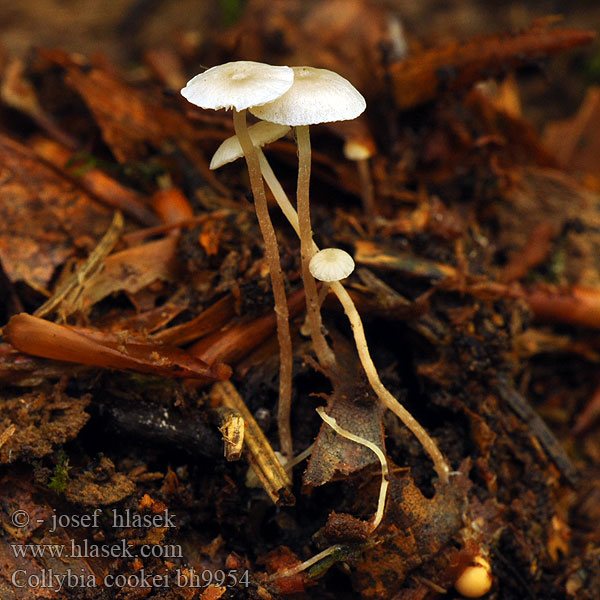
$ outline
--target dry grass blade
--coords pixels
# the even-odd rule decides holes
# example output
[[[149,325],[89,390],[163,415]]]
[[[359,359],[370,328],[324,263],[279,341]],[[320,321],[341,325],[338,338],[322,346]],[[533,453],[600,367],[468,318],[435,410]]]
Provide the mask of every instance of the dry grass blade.
[[[85,282],[102,269],[102,261],[112,250],[117,242],[124,226],[123,215],[117,211],[114,216],[111,225],[96,247],[91,253],[85,263],[55,291],[52,297],[48,300],[33,313],[35,317],[42,317],[56,310],[59,314],[59,320],[64,321],[66,317],[76,311],[79,306],[78,301]]]

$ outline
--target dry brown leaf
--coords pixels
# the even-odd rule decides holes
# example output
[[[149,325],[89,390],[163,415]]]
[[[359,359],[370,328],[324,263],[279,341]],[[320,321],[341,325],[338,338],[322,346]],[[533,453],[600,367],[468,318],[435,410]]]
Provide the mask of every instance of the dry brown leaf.
[[[75,155],[67,148],[51,140],[37,136],[30,141],[32,148],[38,155],[61,171],[78,186],[81,187],[104,204],[122,211],[144,225],[154,225],[158,223],[158,219],[145,204],[141,195],[137,192],[124,186],[99,169],[95,168],[90,168],[81,173],[82,166],[76,162],[72,162]]]
[[[385,452],[382,422],[382,408],[370,396],[369,390],[348,373],[347,379],[334,380],[334,391],[327,405],[327,414],[336,420],[339,425],[353,433],[374,443]],[[303,477],[304,486],[314,487],[327,483],[337,474],[349,475],[378,462],[376,455],[366,447],[336,434],[330,426],[323,424]]]
[[[129,370],[165,376],[193,378],[205,382],[227,379],[231,374],[231,368],[221,363],[209,365],[181,349],[152,343],[128,333],[112,334],[60,325],[22,313],[13,317],[4,328],[5,337],[18,350],[36,356],[112,369]]]
[[[90,251],[110,225],[111,213],[70,182],[58,175],[25,147],[7,137],[0,136],[0,192],[2,199],[0,206],[0,259],[10,281],[24,281],[36,289],[44,288],[52,277],[56,268],[75,253],[77,246]]]
[[[171,281],[177,276],[178,268],[176,253],[178,237],[168,237],[135,247],[114,254],[105,259],[103,270],[88,280],[83,287],[79,300],[79,308],[84,311],[113,292],[123,291],[134,293],[144,288],[156,280]]]
[[[92,112],[102,132],[105,141],[119,162],[134,161],[148,156],[148,144],[158,150],[164,142],[174,138],[193,137],[193,130],[190,121],[181,113],[164,107],[159,95],[136,89],[122,81],[112,72],[94,67],[85,71],[66,56],[57,59],[66,69],[65,83],[80,94]]]
[[[498,234],[495,241],[498,248],[511,258],[522,254],[530,241],[531,233],[539,227],[542,221],[555,232],[560,232],[544,263],[552,278],[552,283],[566,286],[573,285],[585,288],[600,289],[600,218],[597,211],[598,195],[584,188],[573,178],[556,170],[536,168],[516,168],[511,170],[511,177],[502,191],[502,198],[489,208],[498,222]],[[568,226],[571,222],[578,226]]]
[[[568,119],[548,124],[544,132],[543,140],[547,148],[555,154],[560,165],[571,171],[585,171],[591,173],[598,173],[600,166],[600,87],[592,86],[587,91],[584,99],[576,114]]]
[[[390,481],[388,504],[384,520],[377,531],[377,535],[383,541],[363,553],[362,560],[357,562],[353,578],[355,588],[359,589],[363,598],[372,600],[389,598],[402,588],[404,580],[412,570],[434,557],[451,542],[463,525],[462,517],[467,505],[466,492],[470,483],[464,476],[455,476],[452,485],[438,488],[434,497],[430,500],[424,497],[409,477],[398,478],[392,475]]]

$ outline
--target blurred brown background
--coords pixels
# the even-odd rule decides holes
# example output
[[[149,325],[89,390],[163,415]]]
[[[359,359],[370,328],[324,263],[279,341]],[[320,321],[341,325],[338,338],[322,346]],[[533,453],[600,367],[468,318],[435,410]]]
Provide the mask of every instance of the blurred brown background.
[[[133,60],[141,49],[151,45],[169,43],[177,33],[190,32],[201,37],[234,21],[236,16],[248,2],[243,0],[115,0],[106,3],[95,0],[21,0],[0,3],[0,29],[3,47],[12,53],[25,53],[32,45],[47,46],[59,45],[71,51],[86,53],[101,52],[118,61]],[[531,2],[515,2],[464,0],[449,2],[441,0],[373,0],[372,4],[380,6],[396,14],[402,21],[408,33],[414,35],[426,43],[440,43],[450,38],[465,38],[474,34],[519,29],[527,26],[535,17],[551,14],[563,14],[565,26],[600,29],[600,4],[592,0],[573,2],[550,0]],[[270,4],[278,9],[287,5],[293,10],[308,11],[318,4],[326,4],[329,0],[270,0]]]
[[[198,48],[197,59],[190,61],[191,76],[202,67],[203,48],[209,48],[211,36],[226,29],[237,21],[247,7],[267,6],[266,10],[283,11],[300,19],[315,8],[338,0],[150,0],[112,0],[108,2],[93,0],[24,0],[0,3],[0,38],[2,51],[11,56],[24,55],[33,47],[59,47],[86,55],[101,54],[131,73],[142,64],[143,52],[149,48],[185,44]],[[515,2],[464,0],[449,2],[441,0],[373,0],[369,2],[396,18],[402,27],[409,45],[436,46],[455,39],[464,40],[474,35],[518,30],[527,27],[537,18],[552,14],[564,16],[562,26],[600,30],[600,3],[590,0],[575,2],[552,0],[533,2]],[[539,127],[547,120],[562,118],[574,112],[581,102],[586,88],[593,83],[600,83],[600,42],[560,57],[543,70],[536,73],[521,75],[520,84],[524,99],[524,115]]]

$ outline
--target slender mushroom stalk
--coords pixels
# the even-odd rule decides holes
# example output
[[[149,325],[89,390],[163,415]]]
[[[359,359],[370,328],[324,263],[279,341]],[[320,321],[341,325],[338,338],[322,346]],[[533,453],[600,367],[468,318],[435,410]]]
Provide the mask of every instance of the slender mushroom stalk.
[[[193,78],[180,93],[195,105],[210,109],[232,108],[235,131],[247,163],[259,226],[265,243],[265,255],[269,268],[274,297],[278,339],[280,348],[280,366],[278,420],[280,442],[283,453],[290,459],[293,455],[290,421],[292,382],[292,350],[287,301],[276,236],[270,218],[258,157],[246,126],[246,109],[252,106],[263,104],[279,97],[292,86],[294,75],[290,67],[278,67],[250,61],[239,61],[214,67]]]
[[[305,291],[309,327],[315,350],[320,363],[326,368],[332,368],[335,364],[335,357],[324,336],[316,282],[310,273],[309,264],[315,252],[313,244],[309,198],[309,193],[311,166],[311,150],[309,130],[309,125],[295,126],[298,151],[298,160],[299,164],[297,186],[297,209],[298,215],[302,273]]]
[[[354,269],[354,261],[346,252],[331,248],[319,251],[318,247],[311,239],[313,257],[309,263],[310,276],[326,283],[318,296],[317,305],[318,311],[329,288],[337,295],[351,324],[359,357],[371,386],[382,404],[394,413],[412,432],[432,459],[440,481],[444,483],[448,482],[449,466],[434,441],[416,420],[383,385],[370,355],[361,318],[351,298],[339,280],[346,278]],[[268,135],[266,123],[251,126],[253,140],[258,157],[262,175],[287,219],[300,237],[299,218],[261,149],[260,144],[278,139],[272,135]],[[236,138],[230,138],[217,151],[211,162],[211,169],[241,157],[241,148],[231,147]],[[220,150],[226,145],[231,146],[224,151]],[[278,133],[283,136],[286,132],[282,130]]]
[[[432,459],[435,469],[440,481],[444,484],[448,483],[450,470],[447,462],[434,441],[420,424],[400,403],[387,389],[381,381],[370,355],[361,319],[353,301],[347,291],[339,281],[330,283],[332,291],[336,294],[350,322],[355,340],[357,351],[370,385],[383,405],[395,414],[415,436]]]
[[[338,425],[336,419],[328,415],[322,406],[316,409],[320,417],[337,433],[343,437],[369,448],[377,457],[381,465],[381,474],[382,478],[378,502],[377,510],[370,524],[373,532],[377,528],[383,519],[386,500],[387,491],[389,483],[389,470],[386,457],[382,450],[373,442],[361,436],[355,434]]]
[[[349,160],[353,161],[357,164],[361,188],[361,196],[363,207],[364,216],[370,233],[373,233],[377,212],[375,203],[373,182],[370,169],[369,160],[375,153],[375,147],[373,141],[368,136],[363,136],[362,138],[350,139],[345,142],[343,150],[344,156]]]
[[[261,171],[264,179],[274,196],[282,211],[294,229],[297,234],[299,234],[298,216],[270,165],[261,149],[263,145],[276,141],[286,135],[290,130],[290,126],[277,124],[266,121],[261,121],[248,127],[248,132],[258,155]],[[224,140],[215,152],[210,163],[210,170],[217,169],[242,157],[243,151],[236,135]],[[319,249],[313,244],[316,253]]]
[[[311,335],[319,362],[325,367],[333,368],[335,364],[335,357],[325,338],[320,315],[320,305],[316,283],[310,274],[308,263],[318,248],[313,241],[310,226],[310,213],[308,205],[308,188],[310,176],[310,140],[308,136],[308,127],[300,128],[306,130],[306,141],[302,146],[303,152],[297,189],[302,192],[305,222],[304,239],[299,222],[299,215],[291,204],[261,149],[261,145],[274,141],[289,132],[288,126],[262,121],[248,128],[249,136],[259,160],[261,172],[281,209],[301,239],[302,267],[303,278],[307,300],[307,313]],[[217,150],[211,161],[210,169],[215,169],[242,156],[240,140],[234,137],[226,139]],[[308,253],[305,247],[308,243]]]
[[[275,123],[294,126],[297,140],[299,166],[297,188],[297,201],[302,268],[308,319],[315,351],[322,366],[331,368],[335,367],[335,356],[328,344],[323,333],[316,283],[310,274],[308,264],[314,253],[311,226],[309,196],[311,153],[309,131],[308,127],[312,124],[353,119],[365,110],[366,102],[360,93],[345,79],[336,73],[328,70],[309,67],[293,67],[294,75],[294,83],[287,92],[273,101],[251,108],[251,112],[261,119]]]
[[[354,267],[354,263],[349,254],[340,249],[330,248],[319,251],[312,259],[310,265],[311,273],[316,279],[327,281],[338,298],[350,322],[360,360],[370,385],[383,405],[397,415],[400,419],[417,438],[434,463],[434,467],[442,484],[448,482],[450,470],[448,464],[434,441],[417,421],[384,386],[380,379],[375,366],[370,355],[361,318],[352,299],[340,281],[350,275]]]
[[[233,114],[234,128],[244,154],[248,169],[258,222],[265,242],[265,257],[269,266],[275,306],[278,339],[280,352],[279,402],[278,407],[278,426],[281,446],[284,455],[291,458],[293,454],[290,419],[292,387],[292,370],[293,358],[291,337],[289,325],[289,316],[285,286],[276,236],[269,214],[267,201],[257,152],[249,136],[246,121],[246,110],[238,111],[234,109]]]
[[[295,209],[289,200],[281,184],[277,178],[264,154],[260,148],[257,148],[262,175],[284,215],[298,236],[299,237],[300,233],[298,215]],[[316,253],[319,249],[313,241],[313,251]]]

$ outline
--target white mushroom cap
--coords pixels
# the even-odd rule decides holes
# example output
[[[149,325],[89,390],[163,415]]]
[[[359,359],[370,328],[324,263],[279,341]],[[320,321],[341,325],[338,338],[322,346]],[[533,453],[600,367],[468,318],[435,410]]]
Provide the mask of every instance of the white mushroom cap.
[[[354,271],[355,264],[352,258],[348,253],[341,249],[335,248],[328,248],[319,251],[311,259],[309,265],[309,269],[314,278],[321,281],[329,282],[342,280],[350,275]]]
[[[454,584],[457,591],[463,596],[467,598],[478,598],[484,595],[491,589],[492,581],[491,568],[489,562],[479,555],[474,560],[474,565],[467,567]]]
[[[292,126],[297,126],[354,119],[366,109],[366,102],[364,98],[349,81],[332,71],[310,67],[292,67],[294,74],[294,83],[286,93],[272,101],[259,106],[255,106],[250,109],[254,115],[264,120]]]
[[[291,128],[286,125],[282,125],[265,121],[261,121],[249,127],[248,132],[254,146],[262,146],[272,142],[284,136]],[[237,136],[234,135],[223,142],[216,151],[212,158],[209,169],[214,170],[243,156],[243,152]]]
[[[286,66],[275,66],[249,61],[235,61],[213,67],[191,79],[180,93],[191,103],[204,108],[217,110],[234,108],[239,111],[269,102],[284,94],[292,85],[294,78],[294,74],[291,68]]]

